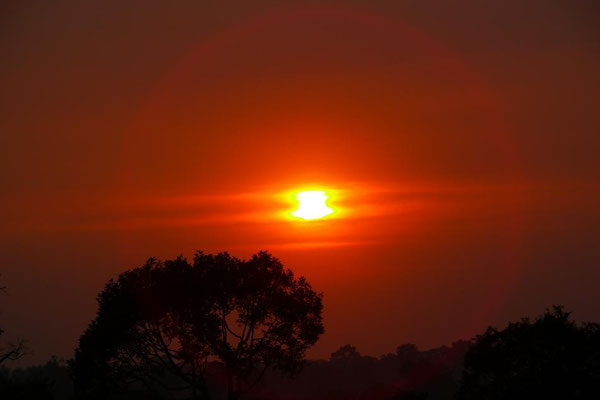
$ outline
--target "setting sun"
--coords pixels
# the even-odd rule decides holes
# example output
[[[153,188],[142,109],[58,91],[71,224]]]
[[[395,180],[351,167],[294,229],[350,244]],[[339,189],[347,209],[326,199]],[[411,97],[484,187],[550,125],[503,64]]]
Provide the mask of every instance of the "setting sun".
[[[292,214],[292,216],[308,220],[319,219],[331,214],[335,211],[329,207],[326,202],[328,197],[324,191],[316,190],[312,190],[310,191],[304,191],[296,193],[296,199],[298,202],[298,207]]]

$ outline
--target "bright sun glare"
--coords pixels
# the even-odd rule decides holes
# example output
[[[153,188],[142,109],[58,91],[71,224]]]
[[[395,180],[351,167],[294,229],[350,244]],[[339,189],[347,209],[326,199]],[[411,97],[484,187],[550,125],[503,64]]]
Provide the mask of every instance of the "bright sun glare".
[[[316,190],[309,191],[304,191],[296,193],[296,199],[298,202],[298,208],[292,214],[292,216],[308,220],[310,220],[322,218],[334,212],[326,203],[328,196],[324,191]]]

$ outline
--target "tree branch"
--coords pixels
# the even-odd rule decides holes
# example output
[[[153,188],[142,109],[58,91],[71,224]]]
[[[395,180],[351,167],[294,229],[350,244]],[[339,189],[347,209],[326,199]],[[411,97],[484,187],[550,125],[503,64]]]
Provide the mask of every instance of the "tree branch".
[[[8,360],[12,361],[17,360],[27,354],[27,347],[24,340],[20,340],[17,344],[9,344],[8,349],[4,354],[0,355],[0,364]]]

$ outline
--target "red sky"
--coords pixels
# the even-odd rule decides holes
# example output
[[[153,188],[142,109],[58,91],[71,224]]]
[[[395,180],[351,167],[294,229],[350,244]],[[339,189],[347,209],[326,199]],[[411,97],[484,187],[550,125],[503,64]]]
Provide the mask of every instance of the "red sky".
[[[70,0],[53,3],[4,2],[0,11],[0,110],[0,246],[2,282],[10,288],[2,297],[0,319],[9,337],[26,337],[34,353],[26,362],[41,362],[53,354],[70,357],[78,336],[95,314],[95,296],[109,278],[154,256],[165,258],[201,250],[245,257],[266,248],[325,294],[325,335],[310,355],[323,358],[342,344],[353,343],[363,353],[378,355],[410,341],[424,348],[446,344],[525,315],[536,315],[553,304],[564,304],[579,320],[600,320],[600,259],[599,162],[600,27],[596,2],[506,1],[496,4],[471,0],[459,2],[360,1],[322,2],[229,1],[225,2],[104,2],[98,5]],[[332,205],[345,210],[327,221],[304,223],[280,217],[292,207],[280,195],[301,188],[334,189]]]

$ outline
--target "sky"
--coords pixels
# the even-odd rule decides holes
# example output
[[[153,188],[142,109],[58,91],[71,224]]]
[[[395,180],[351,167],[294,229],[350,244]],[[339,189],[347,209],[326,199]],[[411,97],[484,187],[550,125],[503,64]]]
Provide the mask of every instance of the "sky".
[[[0,7],[0,280],[8,289],[0,298],[0,323],[7,339],[25,338],[33,352],[23,363],[43,362],[53,355],[69,358],[96,309],[95,297],[109,279],[153,256],[161,258],[225,251],[245,259],[260,250],[268,250],[324,294],[325,334],[308,356],[321,359],[348,342],[365,354],[380,355],[408,342],[425,349],[472,337],[489,326],[539,314],[554,304],[563,304],[579,320],[600,320],[600,209],[600,111],[600,11],[597,1],[401,1],[133,1],[63,2],[4,1]],[[319,222],[290,219],[295,190],[325,189],[335,213]]]

